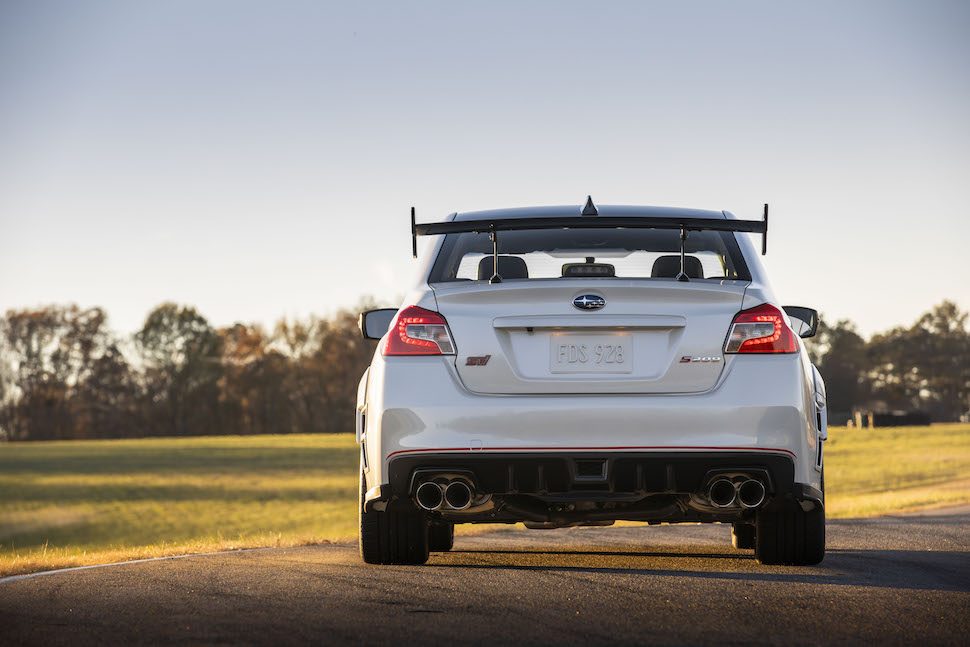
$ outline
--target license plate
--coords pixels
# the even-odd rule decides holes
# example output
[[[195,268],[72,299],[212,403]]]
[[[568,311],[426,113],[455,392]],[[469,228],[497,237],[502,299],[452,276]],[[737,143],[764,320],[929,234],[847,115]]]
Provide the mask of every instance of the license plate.
[[[633,365],[632,335],[626,333],[588,334],[554,333],[551,338],[550,369],[552,373],[631,373]]]

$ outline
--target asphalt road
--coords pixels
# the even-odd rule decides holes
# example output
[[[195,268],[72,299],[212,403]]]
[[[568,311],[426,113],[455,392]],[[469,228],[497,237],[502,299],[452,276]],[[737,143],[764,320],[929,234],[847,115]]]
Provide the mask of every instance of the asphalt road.
[[[820,568],[759,567],[749,552],[732,550],[726,526],[584,528],[550,531],[503,530],[474,537],[460,537],[453,552],[435,554],[425,567],[373,567],[359,563],[354,545],[340,545],[249,551],[62,572],[0,582],[0,644],[82,645],[91,643],[366,644],[522,643],[541,644],[871,644],[970,644],[970,507],[943,514],[829,522],[829,553]]]

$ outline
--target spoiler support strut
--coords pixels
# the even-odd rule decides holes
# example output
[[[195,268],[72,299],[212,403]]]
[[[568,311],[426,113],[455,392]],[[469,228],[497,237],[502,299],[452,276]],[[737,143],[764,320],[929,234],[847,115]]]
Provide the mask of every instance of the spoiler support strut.
[[[498,239],[497,233],[493,228],[489,233],[491,244],[492,242],[493,260],[493,274],[489,280],[489,284],[501,283],[502,279],[499,273]]]
[[[687,236],[688,236],[687,231],[684,227],[681,227],[680,232],[680,271],[676,278],[677,281],[683,282],[687,282],[690,280],[685,270],[686,258],[686,254],[685,252]]]

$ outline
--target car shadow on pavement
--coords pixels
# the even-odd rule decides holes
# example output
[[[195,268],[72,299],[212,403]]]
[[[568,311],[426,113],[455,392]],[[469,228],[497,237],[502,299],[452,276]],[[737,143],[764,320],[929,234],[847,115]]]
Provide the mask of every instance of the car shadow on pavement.
[[[957,551],[874,550],[829,549],[823,563],[815,567],[765,566],[757,564],[751,553],[582,551],[503,550],[497,551],[455,550],[448,554],[447,561],[435,559],[428,565],[435,568],[480,569],[690,578],[695,579],[881,588],[904,590],[970,592],[970,553]],[[696,569],[671,568],[671,563],[688,558],[696,563]],[[734,561],[732,570],[718,570],[717,565],[726,561]],[[476,560],[472,562],[462,562],[462,557]]]
[[[540,550],[465,550],[453,549],[450,554],[479,554],[484,555],[495,554],[518,555],[538,555],[585,556],[661,558],[700,559],[711,559],[754,560],[753,553],[699,553],[627,551],[589,550],[590,551],[576,550],[550,551]]]

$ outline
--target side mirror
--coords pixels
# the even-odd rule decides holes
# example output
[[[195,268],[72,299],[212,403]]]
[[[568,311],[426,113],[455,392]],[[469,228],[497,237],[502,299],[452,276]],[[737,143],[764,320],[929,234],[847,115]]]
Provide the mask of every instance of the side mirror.
[[[364,338],[368,339],[377,340],[381,339],[387,332],[398,310],[393,308],[389,309],[380,309],[368,311],[363,313],[359,316],[358,325]]]
[[[795,332],[802,338],[808,338],[814,336],[817,331],[819,320],[817,311],[811,308],[798,306],[784,306],[783,308],[792,321],[792,325]]]

